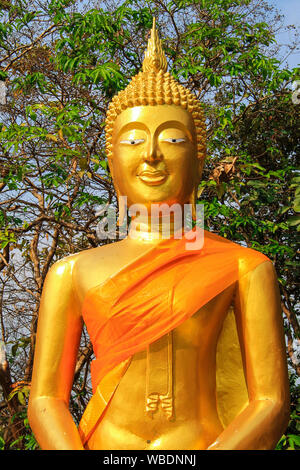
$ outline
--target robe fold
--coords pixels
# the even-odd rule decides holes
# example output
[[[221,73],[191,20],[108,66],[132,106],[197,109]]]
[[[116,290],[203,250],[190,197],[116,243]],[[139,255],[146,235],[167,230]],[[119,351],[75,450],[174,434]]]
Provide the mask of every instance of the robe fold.
[[[191,232],[180,239],[161,240],[142,255],[103,282],[88,291],[83,303],[82,314],[94,349],[95,359],[91,365],[93,396],[87,406],[79,425],[79,430],[83,443],[86,443],[104,415],[106,409],[113,397],[119,382],[129,366],[132,356],[177,327],[199,310],[204,305],[262,262],[270,261],[266,256],[252,249],[246,248],[205,230],[202,249],[186,250],[187,243],[191,243]]]

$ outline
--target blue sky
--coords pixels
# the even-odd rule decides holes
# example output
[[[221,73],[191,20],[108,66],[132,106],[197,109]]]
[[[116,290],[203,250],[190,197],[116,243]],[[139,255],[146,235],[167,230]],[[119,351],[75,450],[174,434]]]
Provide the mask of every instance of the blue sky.
[[[300,28],[300,0],[272,0],[270,1],[285,17],[284,24],[287,25],[292,24]],[[298,51],[293,53],[287,60],[290,67],[294,67],[300,64],[300,55],[299,44]],[[291,38],[291,33],[287,32],[276,35],[278,36],[276,37],[278,44],[286,44],[290,42]]]

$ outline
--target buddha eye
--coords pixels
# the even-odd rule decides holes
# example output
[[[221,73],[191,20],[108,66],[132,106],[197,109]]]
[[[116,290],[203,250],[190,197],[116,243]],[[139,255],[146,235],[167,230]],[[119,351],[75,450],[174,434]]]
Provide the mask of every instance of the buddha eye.
[[[130,145],[136,145],[144,142],[146,140],[142,139],[132,139],[130,140],[124,140],[120,141],[121,144]]]
[[[168,139],[163,139],[164,142],[168,142],[176,144],[177,143],[181,143],[186,141],[186,139],[184,138],[166,138]]]

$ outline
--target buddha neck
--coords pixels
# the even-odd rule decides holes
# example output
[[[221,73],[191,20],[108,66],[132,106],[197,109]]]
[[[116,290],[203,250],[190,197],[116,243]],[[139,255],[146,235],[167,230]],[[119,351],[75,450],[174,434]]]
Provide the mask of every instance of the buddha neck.
[[[132,218],[128,234],[128,239],[144,243],[154,243],[164,239],[181,237],[184,230],[183,216],[175,216],[171,211],[171,214],[163,215],[161,214],[157,217],[153,217],[142,214],[134,218]]]

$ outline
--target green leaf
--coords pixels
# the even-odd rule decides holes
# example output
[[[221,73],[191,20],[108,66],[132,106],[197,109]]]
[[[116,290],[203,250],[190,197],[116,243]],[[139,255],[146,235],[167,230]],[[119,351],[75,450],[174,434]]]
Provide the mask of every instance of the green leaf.
[[[100,166],[105,170],[107,170],[108,166],[107,161],[102,160],[102,161],[99,162]]]
[[[297,226],[300,222],[300,216],[294,216],[290,217],[287,221],[287,224],[290,226]]]
[[[0,73],[0,79],[1,81],[5,81],[8,76],[8,73],[1,70]]]
[[[292,443],[299,447],[300,449],[300,437],[299,435],[289,434],[288,433],[287,437],[289,441],[289,442],[291,446],[291,442]]]
[[[24,395],[20,390],[17,394],[18,399],[21,404],[24,405],[26,404],[25,400]]]
[[[12,356],[16,357],[14,356],[16,356],[19,345],[18,341],[17,343],[16,343],[12,346],[11,351]]]
[[[261,181],[253,180],[249,180],[247,183],[248,186],[251,186],[255,188],[262,188],[266,186],[266,183]]]
[[[293,206],[293,210],[296,212],[300,212],[300,201],[298,200],[294,202]]]

